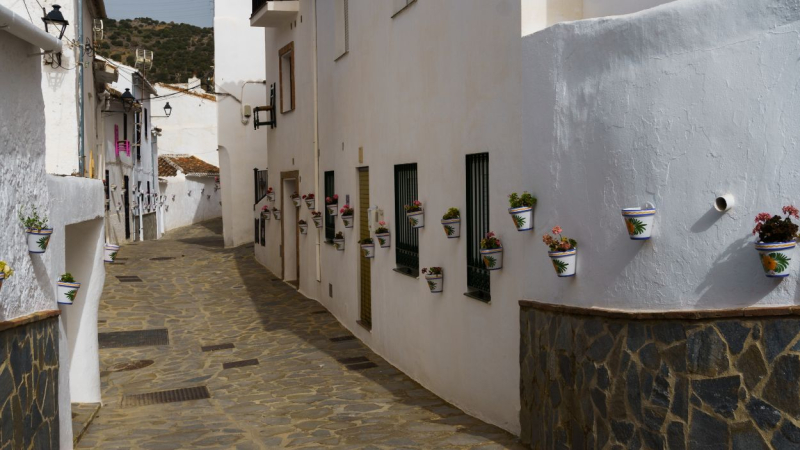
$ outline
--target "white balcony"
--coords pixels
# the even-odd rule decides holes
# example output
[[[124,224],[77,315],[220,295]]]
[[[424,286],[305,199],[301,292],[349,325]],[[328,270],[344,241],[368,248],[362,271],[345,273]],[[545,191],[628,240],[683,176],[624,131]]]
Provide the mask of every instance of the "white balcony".
[[[279,0],[275,1],[253,0],[253,12],[250,20],[251,26],[269,28],[283,26],[295,19],[299,11],[299,0]]]

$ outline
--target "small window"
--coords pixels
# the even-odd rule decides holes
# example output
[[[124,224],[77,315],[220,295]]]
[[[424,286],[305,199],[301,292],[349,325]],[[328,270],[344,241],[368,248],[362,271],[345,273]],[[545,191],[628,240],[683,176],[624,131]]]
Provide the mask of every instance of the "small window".
[[[405,214],[405,205],[411,204],[418,197],[417,174],[417,163],[395,165],[395,227],[396,243],[395,248],[397,269],[410,275],[417,276],[419,268],[419,248],[418,229],[412,227]]]
[[[127,141],[128,139],[128,118],[127,114],[123,114],[123,140]]]
[[[294,53],[294,46],[293,42],[280,49],[279,54],[280,89],[281,93],[280,105],[282,114],[295,110],[295,87],[294,68],[295,64]]]
[[[266,238],[266,219],[262,216],[260,220],[260,244],[263,248],[265,246]]]
[[[335,216],[330,215],[326,206],[324,215],[325,219],[325,238],[327,242],[331,243],[335,236]],[[334,171],[326,171],[324,177],[324,183],[325,197],[331,197],[335,194]],[[325,204],[324,199],[323,199],[323,205]]]
[[[145,135],[145,140],[149,140],[149,134],[150,136],[149,127],[149,114],[148,109],[144,108],[144,123],[145,125],[144,129]]]
[[[417,0],[392,0],[392,17],[394,17],[402,11]]]
[[[142,131],[141,112],[135,112],[134,116],[135,128],[134,145],[135,143],[137,157],[137,161],[141,161],[141,141]]]
[[[467,243],[467,281],[468,293],[471,297],[486,301],[490,301],[490,275],[483,262],[480,253],[480,241],[489,230],[489,173],[488,168],[489,158],[488,153],[466,155],[466,221]]]
[[[336,60],[345,55],[349,50],[349,33],[348,0],[336,0],[335,9],[336,7],[335,28]]]

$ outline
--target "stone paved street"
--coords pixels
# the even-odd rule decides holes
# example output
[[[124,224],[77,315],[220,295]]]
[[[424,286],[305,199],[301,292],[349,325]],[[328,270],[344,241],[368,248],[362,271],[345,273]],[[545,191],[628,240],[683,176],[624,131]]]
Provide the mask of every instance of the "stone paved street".
[[[117,264],[107,265],[107,278],[99,317],[101,333],[128,330],[168,329],[169,345],[100,349],[104,405],[80,442],[77,448],[120,449],[161,449],[194,448],[243,449],[292,448],[381,449],[422,448],[484,449],[521,448],[514,436],[467,415],[420,386],[356,340],[330,341],[350,334],[317,302],[305,298],[266,270],[252,257],[252,246],[223,249],[220,220],[172,231],[161,240],[123,246]],[[206,385],[211,398],[145,406],[125,406],[122,396]],[[224,369],[222,364],[257,358],[258,365]],[[234,348],[203,352],[202,346],[232,343]],[[121,282],[116,276],[139,276],[143,282]],[[378,367],[364,368],[367,359]],[[362,357],[343,362],[337,360]]]

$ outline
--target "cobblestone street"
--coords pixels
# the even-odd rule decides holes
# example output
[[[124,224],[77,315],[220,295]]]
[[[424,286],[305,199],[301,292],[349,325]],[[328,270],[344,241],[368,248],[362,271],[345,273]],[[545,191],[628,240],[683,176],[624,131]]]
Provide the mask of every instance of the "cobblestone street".
[[[214,448],[223,449],[312,448],[354,449],[449,448],[480,449],[521,448],[513,435],[471,417],[429,392],[365,347],[316,302],[303,297],[256,262],[250,246],[224,250],[221,234],[221,221],[216,220],[169,232],[162,240],[123,246],[117,264],[107,265],[107,277],[99,317],[103,406],[77,448],[140,449]],[[148,405],[132,395],[194,387],[207,389],[210,398]],[[168,345],[155,345],[165,334],[151,333],[134,348],[131,336],[103,334],[112,332],[167,329]],[[239,367],[225,368],[227,363],[246,361]]]

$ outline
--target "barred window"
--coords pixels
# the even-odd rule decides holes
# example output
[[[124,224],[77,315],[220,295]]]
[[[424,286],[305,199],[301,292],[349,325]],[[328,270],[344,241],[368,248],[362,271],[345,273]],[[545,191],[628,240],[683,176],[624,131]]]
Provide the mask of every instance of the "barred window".
[[[417,163],[396,165],[394,169],[395,181],[395,237],[396,243],[395,248],[397,269],[410,275],[417,276],[419,268],[419,246],[418,229],[413,228],[407,218],[404,206],[416,201],[418,194]]]
[[[468,295],[484,301],[490,301],[490,275],[483,262],[480,253],[480,241],[489,231],[489,173],[488,169],[489,159],[488,153],[466,155],[466,180],[467,184],[466,213],[467,255],[467,279]]]
[[[327,207],[326,206],[324,215],[325,221],[325,238],[328,243],[332,242],[335,236],[335,216],[330,215]],[[325,197],[331,197],[335,194],[334,171],[326,171],[324,175],[324,181]],[[323,204],[325,204],[324,199],[323,200]]]

